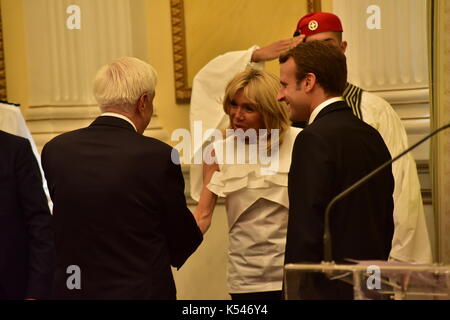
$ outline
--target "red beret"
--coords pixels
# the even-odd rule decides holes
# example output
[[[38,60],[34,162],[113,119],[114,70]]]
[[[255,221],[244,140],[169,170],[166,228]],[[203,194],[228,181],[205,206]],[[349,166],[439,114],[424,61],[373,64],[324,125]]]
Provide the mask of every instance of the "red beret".
[[[311,35],[323,32],[332,31],[343,31],[342,25],[340,19],[335,15],[331,13],[323,12],[314,12],[306,15],[301,18],[298,23],[295,32],[298,33],[303,34],[307,37]]]

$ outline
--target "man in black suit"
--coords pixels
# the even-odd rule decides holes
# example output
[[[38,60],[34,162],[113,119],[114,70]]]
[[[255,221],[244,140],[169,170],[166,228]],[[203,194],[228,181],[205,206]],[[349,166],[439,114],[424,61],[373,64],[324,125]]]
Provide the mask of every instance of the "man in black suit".
[[[43,188],[40,170],[30,144],[27,139],[0,131],[0,272],[0,300],[21,299],[45,299],[49,297],[54,268],[54,251],[53,234],[51,228],[51,216]]]
[[[280,80],[282,85],[278,98],[287,102],[290,108],[290,116],[293,121],[307,120],[309,124],[297,137],[293,150],[288,186],[290,207],[285,258],[285,263],[313,262],[318,263],[323,260],[324,211],[326,207],[333,197],[376,168],[390,159],[390,154],[380,135],[376,130],[353,115],[350,107],[343,101],[342,94],[346,85],[347,75],[346,59],[341,50],[332,44],[321,41],[311,41],[299,45],[280,58]],[[342,262],[347,258],[367,260],[375,259],[388,260],[393,232],[393,200],[392,195],[394,183],[390,166],[380,174],[336,204],[330,214],[333,261]],[[322,297],[345,298],[330,295]]]
[[[142,135],[152,116],[156,81],[156,73],[152,67],[139,59],[126,57],[117,60],[99,69],[94,82],[94,94],[103,113],[89,127],[62,134],[46,144],[43,151],[42,162],[54,206],[57,263],[53,288],[54,297],[60,299],[176,299],[176,292],[170,265],[180,268],[202,241],[202,235],[186,205],[184,193],[184,182],[180,167],[177,163],[177,152],[163,142]]]

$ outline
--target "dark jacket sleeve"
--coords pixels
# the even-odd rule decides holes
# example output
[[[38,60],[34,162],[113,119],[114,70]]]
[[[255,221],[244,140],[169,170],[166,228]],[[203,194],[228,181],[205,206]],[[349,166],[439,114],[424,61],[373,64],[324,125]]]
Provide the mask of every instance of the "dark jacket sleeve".
[[[170,252],[171,264],[173,267],[180,268],[188,258],[197,248],[203,240],[203,236],[191,212],[187,207],[184,192],[185,184],[180,165],[176,164],[170,159],[164,176],[165,180],[165,188],[162,189],[163,194],[165,211],[163,221],[164,228]],[[172,153],[173,156],[178,157],[178,154],[175,149]]]
[[[324,211],[331,193],[332,169],[333,164],[329,156],[329,148],[326,142],[319,137],[305,130],[298,135],[294,145],[288,183],[289,203],[289,214],[286,245],[285,259],[285,263],[312,262],[319,262],[323,259],[322,251],[323,253],[322,237],[324,229]]]
[[[20,204],[24,214],[29,241],[29,262],[28,285],[26,294],[26,298],[32,298],[45,299],[49,297],[55,262],[54,239],[51,224],[52,217],[49,210],[47,199],[44,192],[42,182],[43,181],[37,161],[32,151],[29,141],[25,141],[20,148],[15,163],[15,170],[18,183],[18,189]]]

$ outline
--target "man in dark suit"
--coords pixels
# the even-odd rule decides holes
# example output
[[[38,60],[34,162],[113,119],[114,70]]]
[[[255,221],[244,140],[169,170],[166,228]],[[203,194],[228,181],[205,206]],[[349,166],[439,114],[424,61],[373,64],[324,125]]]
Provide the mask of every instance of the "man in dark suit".
[[[332,44],[321,41],[311,41],[299,45],[280,58],[280,80],[282,85],[278,98],[287,102],[290,108],[290,116],[293,121],[307,120],[309,124],[298,136],[294,145],[288,185],[290,210],[288,225],[285,263],[313,262],[318,263],[323,260],[324,211],[326,207],[333,197],[376,168],[390,159],[390,154],[380,135],[376,130],[353,115],[350,107],[343,101],[342,94],[346,85],[347,76],[346,59],[341,50]],[[330,215],[333,260],[339,263],[348,258],[366,260],[373,259],[388,260],[393,232],[393,200],[392,195],[394,183],[390,166],[380,174],[336,204]],[[332,295],[322,296],[327,298],[346,298]]]
[[[117,60],[99,69],[94,82],[94,94],[103,113],[89,127],[62,134],[46,144],[43,151],[42,162],[54,206],[57,263],[53,288],[54,298],[62,299],[176,299],[176,292],[170,265],[180,268],[202,241],[202,235],[186,205],[184,193],[184,182],[180,167],[177,163],[177,152],[163,142],[142,135],[152,116],[156,81],[156,73],[152,67],[139,59],[126,57]]]
[[[45,299],[49,297],[54,268],[54,251],[53,234],[51,228],[51,216],[43,188],[40,170],[30,144],[27,139],[0,131],[0,300],[8,299]]]

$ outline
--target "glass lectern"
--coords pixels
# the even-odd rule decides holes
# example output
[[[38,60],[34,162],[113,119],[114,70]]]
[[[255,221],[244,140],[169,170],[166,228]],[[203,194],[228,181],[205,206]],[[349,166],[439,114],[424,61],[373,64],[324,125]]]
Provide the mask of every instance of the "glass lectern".
[[[350,260],[348,264],[339,264],[324,262],[320,264],[289,264],[285,265],[284,282],[284,292],[286,300],[308,299],[316,300],[337,299],[372,300],[450,300],[450,265],[420,265],[381,261],[362,261]]]

